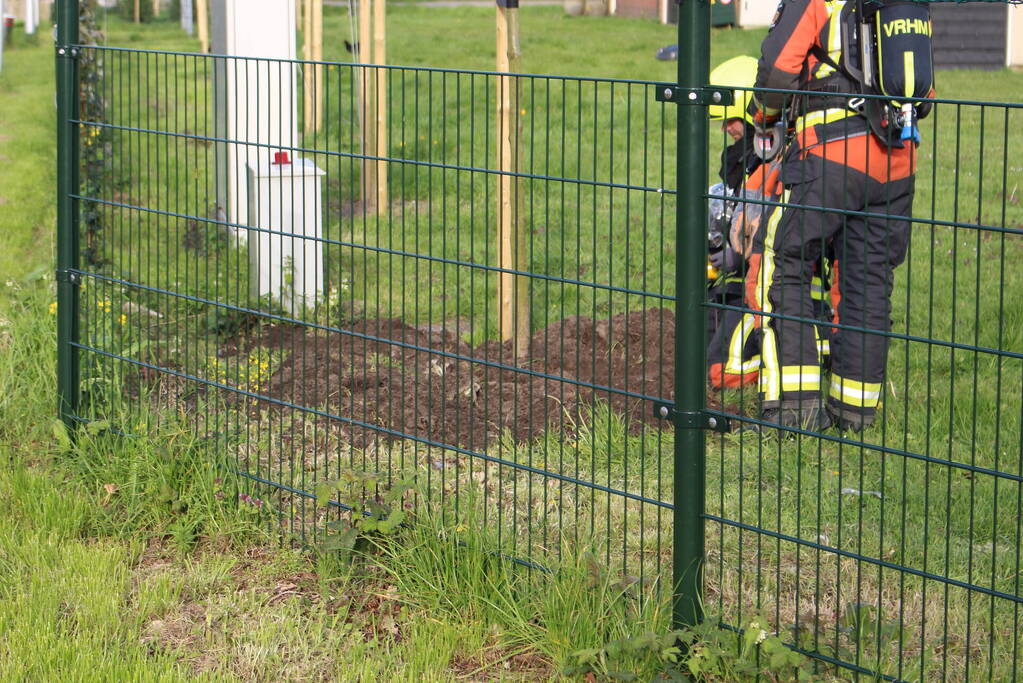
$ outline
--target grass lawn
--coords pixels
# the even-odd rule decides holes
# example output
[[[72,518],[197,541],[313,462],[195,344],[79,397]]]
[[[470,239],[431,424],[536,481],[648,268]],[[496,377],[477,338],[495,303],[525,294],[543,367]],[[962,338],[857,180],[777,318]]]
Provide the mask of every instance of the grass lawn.
[[[625,610],[614,609],[613,589],[581,570],[556,581],[544,580],[473,551],[460,552],[423,530],[352,568],[280,546],[277,534],[268,534],[255,506],[237,502],[238,482],[218,472],[185,428],[153,415],[152,435],[129,440],[88,431],[70,452],[54,434],[53,269],[54,180],[52,46],[27,43],[20,35],[6,55],[0,88],[0,224],[7,245],[0,255],[0,446],[0,491],[6,503],[0,511],[0,677],[4,680],[479,680],[483,679],[538,680],[553,679],[570,652],[625,634]]]
[[[50,52],[43,45],[10,51],[0,91],[0,202],[0,228],[13,239],[0,261],[11,279],[1,295],[0,448],[10,449],[8,534],[0,540],[4,624],[12,634],[0,668],[43,678],[69,671],[69,653],[82,648],[114,677],[180,677],[191,672],[244,678],[377,677],[409,679],[556,677],[571,653],[668,621],[661,601],[623,601],[619,578],[654,579],[670,568],[671,436],[658,430],[640,430],[601,406],[579,425],[562,425],[524,443],[507,435],[482,454],[558,475],[560,483],[504,465],[476,464],[462,452],[394,443],[353,450],[340,431],[322,427],[304,404],[284,415],[163,381],[148,402],[122,387],[146,384],[145,372],[85,353],[89,410],[143,436],[125,440],[96,428],[60,459],[47,416],[52,413],[51,317],[52,133]],[[1018,235],[947,224],[1023,227],[1018,194],[1023,110],[945,104],[924,125],[910,255],[897,274],[884,418],[857,445],[810,438],[783,441],[749,432],[709,438],[707,512],[732,523],[708,525],[708,612],[734,625],[762,613],[772,628],[811,650],[911,680],[1011,677],[1017,673],[1020,581],[1020,360],[984,351],[1023,352]],[[523,82],[523,165],[522,202],[528,225],[534,331],[576,314],[600,318],[674,303],[674,196],[675,140],[673,111],[653,102],[653,81],[672,81],[675,65],[654,61],[653,50],[674,40],[672,28],[645,21],[567,18],[558,7],[523,9],[523,70],[578,78],[529,78]],[[247,293],[247,255],[205,222],[218,200],[219,149],[210,64],[191,57],[107,52],[108,120],[126,128],[173,131],[177,137],[113,128],[97,136],[109,151],[99,187],[106,263],[83,292],[88,345],[259,395],[302,346],[224,357],[223,345],[245,320],[204,300],[290,317]],[[493,77],[398,68],[388,75],[392,204],[378,217],[358,212],[358,139],[353,68],[335,64],[326,69],[327,126],[301,143],[324,169],[329,297],[299,318],[331,330],[357,319],[401,318],[415,325],[457,321],[473,345],[495,337],[493,260]],[[455,500],[353,570],[273,546],[266,507],[293,536],[320,543],[328,515],[303,497],[272,493],[225,473],[233,466],[307,492],[337,471],[374,470],[395,480],[416,474],[426,498]],[[491,69],[493,9],[400,7],[390,11],[391,63],[468,70]],[[1023,73],[941,72],[937,87],[944,98],[1023,100]],[[135,27],[109,18],[110,45],[184,51],[195,47],[167,22]],[[566,568],[551,579],[456,547],[439,536]],[[714,32],[714,62],[755,51],[764,32]],[[346,61],[347,13],[328,9],[326,59]],[[631,500],[571,482],[576,478],[631,495]],[[750,391],[723,396],[725,405],[750,405]],[[262,496],[260,506],[236,499],[239,494]]]

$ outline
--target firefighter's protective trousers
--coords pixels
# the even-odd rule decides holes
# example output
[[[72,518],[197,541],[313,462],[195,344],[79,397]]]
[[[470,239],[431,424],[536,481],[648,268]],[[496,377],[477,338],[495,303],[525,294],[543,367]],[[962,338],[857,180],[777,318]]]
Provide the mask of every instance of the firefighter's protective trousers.
[[[870,132],[866,120],[848,108],[812,111],[796,121],[796,134],[782,165],[783,205],[776,208],[766,224],[762,262],[751,274],[765,317],[760,388],[765,405],[819,406],[822,391],[826,391],[829,412],[855,425],[870,425],[882,394],[890,326],[893,270],[904,260],[908,244],[914,183],[915,147],[887,148]],[[811,295],[811,278],[823,251],[830,248],[835,261],[832,298],[837,301],[836,324],[831,341],[831,377],[822,378],[821,347]]]

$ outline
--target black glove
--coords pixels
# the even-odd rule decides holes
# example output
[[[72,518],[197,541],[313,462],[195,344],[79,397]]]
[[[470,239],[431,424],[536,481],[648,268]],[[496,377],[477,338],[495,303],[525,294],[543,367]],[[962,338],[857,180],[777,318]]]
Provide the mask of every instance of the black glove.
[[[742,262],[741,256],[729,246],[726,246],[710,255],[710,261],[713,266],[722,273],[726,273],[738,271]]]

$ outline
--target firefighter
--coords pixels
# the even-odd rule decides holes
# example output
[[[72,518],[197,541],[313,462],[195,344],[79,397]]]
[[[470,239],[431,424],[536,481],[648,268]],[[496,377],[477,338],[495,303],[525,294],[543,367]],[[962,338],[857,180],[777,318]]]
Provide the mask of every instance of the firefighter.
[[[861,22],[846,20],[850,11],[863,11],[863,2],[832,0],[783,0],[763,44],[756,82],[757,88],[811,91],[804,96],[758,91],[751,108],[761,136],[787,128],[790,138],[782,154],[780,176],[783,187],[783,206],[774,210],[763,229],[763,253],[752,255],[748,278],[749,290],[767,315],[763,332],[760,383],[763,420],[783,426],[819,430],[836,423],[840,429],[862,430],[874,420],[884,379],[894,270],[904,260],[908,244],[914,183],[916,145],[882,101],[837,95],[867,92],[851,71],[843,67],[850,55],[842,55],[843,43]],[[842,324],[831,339],[831,376],[826,388],[822,385],[821,341],[818,329],[810,320],[814,317],[810,284],[815,266],[828,248],[836,259],[837,315]]]
[[[749,108],[759,61],[752,57],[740,56],[724,62],[710,74],[711,84],[736,87],[732,105],[711,105],[708,109],[709,119],[721,122],[721,129],[733,143],[724,148],[719,176],[723,182],[711,188],[710,215],[711,259],[709,298],[713,302],[741,308],[745,300],[745,277],[749,256],[763,247],[757,240],[765,210],[764,200],[777,202],[781,196],[777,163],[764,166],[754,151],[754,128]],[[711,306],[709,310],[708,378],[713,389],[736,388],[756,383],[759,377],[761,317],[749,310],[743,311]],[[825,284],[817,273],[810,284],[815,316],[826,320],[830,315]],[[828,351],[826,339],[822,349],[826,356]]]
[[[748,111],[757,69],[757,60],[749,55],[729,59],[713,70],[710,76],[711,84],[737,88],[731,105],[712,105],[707,109],[711,121],[719,121],[727,143],[722,152],[719,176],[722,182],[712,187],[709,214],[710,263],[708,269],[708,298],[711,302],[737,307],[743,304],[745,260],[730,239],[733,212],[739,207],[735,200],[747,179],[762,162],[755,154],[753,144],[755,132],[752,116]],[[713,388],[734,388],[755,383],[758,379],[760,340],[752,318],[739,310],[708,307],[708,332],[710,339],[707,352],[709,381]]]

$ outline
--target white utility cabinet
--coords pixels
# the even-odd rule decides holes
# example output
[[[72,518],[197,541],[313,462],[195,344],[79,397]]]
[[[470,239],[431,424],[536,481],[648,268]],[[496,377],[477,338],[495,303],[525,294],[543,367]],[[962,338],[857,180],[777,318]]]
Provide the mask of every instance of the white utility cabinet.
[[[263,154],[247,165],[248,212],[250,228],[247,242],[250,271],[250,292],[255,297],[269,296],[290,313],[298,313],[305,307],[311,307],[322,293],[324,276],[322,234],[322,178],[325,174],[312,160],[297,158],[287,163],[275,163],[283,160],[285,153]]]
[[[248,225],[247,167],[281,149],[291,152],[298,142],[295,64],[286,60],[296,59],[296,0],[217,0],[211,3],[211,49],[214,54],[227,56],[215,58],[214,83],[217,116],[215,137],[226,139],[219,154],[218,202],[229,222],[243,226]],[[244,240],[245,230],[235,229],[234,234]]]

